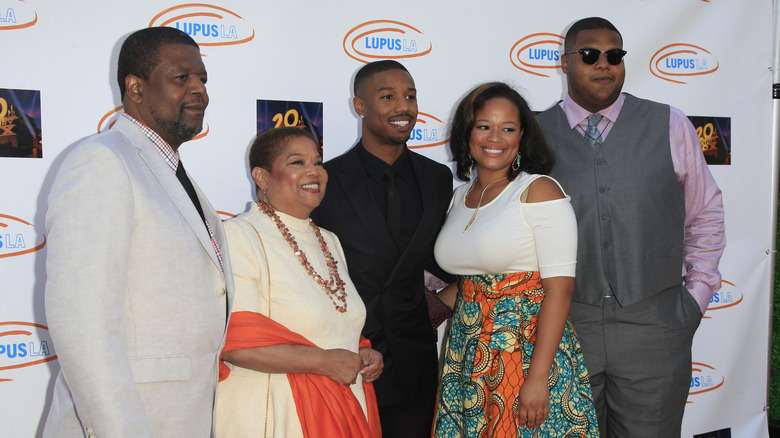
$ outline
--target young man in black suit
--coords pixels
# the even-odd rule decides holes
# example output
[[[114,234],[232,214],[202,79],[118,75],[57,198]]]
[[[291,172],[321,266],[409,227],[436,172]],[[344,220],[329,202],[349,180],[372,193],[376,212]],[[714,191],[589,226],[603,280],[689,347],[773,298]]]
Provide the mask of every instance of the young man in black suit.
[[[430,323],[425,296],[424,269],[449,279],[433,262],[433,245],[444,219],[452,191],[452,173],[447,167],[407,149],[406,144],[415,125],[418,111],[415,84],[409,72],[398,61],[371,62],[359,70],[355,78],[353,105],[362,122],[362,138],[346,153],[325,163],[329,176],[329,183],[322,203],[312,216],[319,225],[337,234],[344,249],[350,275],[367,308],[367,318],[363,333],[384,356],[384,372],[375,384],[384,437],[430,437],[438,369],[435,335]]]

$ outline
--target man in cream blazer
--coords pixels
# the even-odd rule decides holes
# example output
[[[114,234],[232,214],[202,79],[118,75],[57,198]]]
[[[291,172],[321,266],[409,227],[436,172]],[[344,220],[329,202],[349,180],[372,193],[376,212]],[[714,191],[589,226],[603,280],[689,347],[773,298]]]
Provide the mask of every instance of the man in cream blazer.
[[[60,437],[212,437],[219,355],[224,341],[234,286],[223,227],[217,213],[200,190],[186,176],[178,156],[178,147],[201,131],[207,101],[205,70],[197,44],[183,32],[170,28],[148,28],[128,36],[119,54],[118,79],[125,111],[109,131],[88,138],[71,150],[59,170],[50,194],[46,221],[48,233],[46,304],[47,321],[61,367],[43,436]]]

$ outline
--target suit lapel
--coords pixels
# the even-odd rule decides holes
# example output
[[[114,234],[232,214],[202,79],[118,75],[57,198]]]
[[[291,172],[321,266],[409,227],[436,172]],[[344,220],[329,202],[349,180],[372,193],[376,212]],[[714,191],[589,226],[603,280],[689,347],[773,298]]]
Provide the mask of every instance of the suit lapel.
[[[366,229],[376,245],[395,261],[399,255],[399,250],[390,233],[385,220],[380,213],[368,188],[369,181],[360,162],[356,145],[345,156],[344,166],[339,170],[340,174],[338,180],[345,197],[350,204],[361,226]]]
[[[226,240],[224,233],[224,229],[221,225],[221,220],[215,209],[210,203],[197,184],[191,180],[194,187],[204,213],[204,215],[210,226],[223,257],[223,263],[225,263],[225,252],[227,251]],[[201,238],[203,234],[198,234],[202,244],[217,267],[220,267],[220,262],[207,231],[195,209],[196,217],[201,226],[200,227],[205,233],[205,241]],[[195,227],[188,216],[187,220],[191,227]],[[190,199],[189,203],[193,210],[195,208]],[[228,269],[224,265],[223,269]]]
[[[161,186],[178,210],[215,264],[219,268],[220,264],[207,230],[197,210],[181,184],[175,174],[162,157],[153,142],[149,139],[128,120],[120,116],[114,128],[118,129],[131,140],[132,144],[138,149],[140,158],[144,161]],[[205,216],[215,232],[218,227],[215,226],[219,218],[213,213],[214,209],[208,202],[198,187],[193,183],[204,211]]]
[[[422,212],[414,232],[407,247],[401,252],[391,235],[384,219],[376,206],[368,188],[368,181],[359,158],[356,146],[346,153],[344,166],[339,170],[340,174],[339,182],[342,190],[353,208],[360,223],[369,233],[374,243],[395,263],[388,280],[392,280],[397,274],[405,269],[404,264],[413,259],[410,255],[419,250],[419,245],[414,244],[424,238],[423,233],[431,232],[428,225],[437,220],[433,215],[438,201],[434,199],[436,192],[436,182],[432,173],[426,171],[423,161],[420,156],[410,151],[410,159],[420,188],[422,203]]]
[[[433,210],[431,206],[435,205],[434,194],[434,190],[431,190],[435,183],[432,177],[433,173],[424,171],[420,156],[413,152],[409,151],[410,160],[415,173],[416,178],[418,182],[422,200],[422,212],[412,237],[413,242],[421,231],[422,224],[430,223]]]
[[[408,259],[409,253],[418,249],[414,242],[419,242],[422,236],[421,233],[429,232],[422,226],[431,223],[436,219],[432,217],[436,203],[433,189],[435,182],[430,172],[426,172],[419,155],[410,151],[408,151],[421,194],[422,204],[422,210],[420,218],[407,246],[402,253],[394,270],[393,275],[400,269],[403,262]]]

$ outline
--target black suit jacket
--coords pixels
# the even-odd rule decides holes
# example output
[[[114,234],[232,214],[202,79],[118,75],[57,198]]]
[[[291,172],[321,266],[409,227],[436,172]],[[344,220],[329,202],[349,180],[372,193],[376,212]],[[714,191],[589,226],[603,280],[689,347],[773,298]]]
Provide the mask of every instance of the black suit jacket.
[[[374,384],[380,406],[403,404],[435,392],[438,368],[435,336],[430,323],[424,291],[424,269],[443,275],[433,262],[433,246],[446,214],[452,192],[452,172],[445,166],[410,150],[410,159],[421,190],[423,210],[419,223],[407,247],[402,251],[398,248],[389,231],[385,221],[368,189],[368,179],[358,155],[359,143],[344,154],[325,163],[329,176],[325,197],[311,216],[318,225],[335,233],[339,238],[345,253],[349,274],[366,306],[367,318],[363,333],[384,356],[384,372]]]

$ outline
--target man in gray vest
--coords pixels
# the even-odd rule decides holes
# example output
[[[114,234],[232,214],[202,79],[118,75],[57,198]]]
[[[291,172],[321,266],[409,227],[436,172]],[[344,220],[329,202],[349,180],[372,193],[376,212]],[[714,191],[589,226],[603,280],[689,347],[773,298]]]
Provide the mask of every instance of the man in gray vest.
[[[683,412],[690,386],[692,338],[713,294],[719,289],[721,281],[718,264],[725,245],[722,195],[707,167],[694,127],[678,109],[621,93],[625,73],[622,35],[609,21],[594,16],[574,23],[566,34],[561,68],[567,76],[568,94],[564,100],[538,116],[556,156],[556,164],[551,174],[571,197],[577,218],[579,235],[575,291],[570,314],[580,339],[590,377],[602,437],[672,437],[680,435]]]

